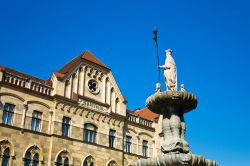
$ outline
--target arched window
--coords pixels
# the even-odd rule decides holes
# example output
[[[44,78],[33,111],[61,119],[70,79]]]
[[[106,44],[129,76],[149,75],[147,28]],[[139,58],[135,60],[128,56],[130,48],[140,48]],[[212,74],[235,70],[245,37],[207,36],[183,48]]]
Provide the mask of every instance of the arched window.
[[[24,159],[24,166],[39,166],[39,154],[37,153],[34,154],[32,158],[31,152],[27,152]]]
[[[60,156],[58,156],[55,164],[57,166],[62,166],[62,157]]]
[[[69,166],[69,160],[67,156],[63,161],[61,156],[58,156],[56,163],[56,166]]]
[[[55,164],[57,166],[69,166],[69,155],[67,151],[68,150],[63,150],[62,153],[61,151],[57,157]]]
[[[70,98],[71,90],[70,80],[67,80],[65,83],[65,91],[64,94],[65,92],[65,97]]]
[[[69,159],[66,157],[64,161],[64,166],[69,166]]]
[[[119,106],[120,108],[119,102],[119,98],[116,98],[115,105],[115,111],[116,113],[119,112]]]
[[[29,152],[28,151],[25,155],[24,162],[24,166],[30,166],[31,160],[31,153]]]
[[[94,166],[95,164],[94,165],[95,161],[94,163],[94,158],[91,156],[90,156],[86,158],[83,163],[83,166]]]
[[[113,160],[111,161],[106,165],[109,166],[117,166],[117,163]]]
[[[109,102],[110,88],[110,82],[108,76],[105,81],[105,103],[108,104],[109,104],[110,100]]]
[[[11,162],[14,157],[14,153],[13,144],[11,143],[6,139],[2,140],[0,140],[0,165],[3,166],[8,166],[12,165]]]
[[[37,152],[33,157],[33,162],[32,166],[38,166],[39,164],[39,157]]]
[[[96,143],[96,133],[97,127],[92,124],[88,123],[87,122],[84,126],[84,135],[83,133],[84,138],[83,138],[86,142],[95,143]]]
[[[42,161],[43,163],[43,158],[41,150],[35,145],[33,146],[27,150],[24,156],[24,166],[39,166]]]
[[[110,100],[111,112],[115,112],[115,95],[114,88],[111,88],[110,95]]]
[[[3,154],[2,165],[3,166],[9,166],[10,154],[10,149],[8,148],[6,148]]]

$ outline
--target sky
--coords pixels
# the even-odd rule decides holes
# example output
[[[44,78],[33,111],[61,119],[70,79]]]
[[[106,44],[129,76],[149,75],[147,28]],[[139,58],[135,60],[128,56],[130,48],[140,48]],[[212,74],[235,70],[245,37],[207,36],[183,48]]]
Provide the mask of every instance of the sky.
[[[0,64],[43,79],[48,79],[54,71],[58,70],[66,63],[84,51],[89,50],[111,69],[122,93],[128,100],[127,109],[144,108],[147,97],[155,92],[155,85],[158,80],[156,48],[152,38],[152,31],[156,26],[159,31],[158,35],[160,64],[164,64],[166,49],[172,49],[178,72],[178,84],[185,84],[186,90],[198,95],[198,107],[193,111],[186,114],[185,118],[187,126],[186,138],[193,153],[202,155],[209,159],[217,160],[220,166],[240,166],[250,162],[250,126],[249,121],[250,111],[249,106],[250,82],[249,71],[250,56],[249,52],[250,40],[250,2],[242,0],[177,0],[173,1],[167,0],[94,0],[88,1],[84,0],[64,1],[45,0],[41,1],[32,0],[0,0]],[[163,73],[161,70],[161,83],[164,91]]]

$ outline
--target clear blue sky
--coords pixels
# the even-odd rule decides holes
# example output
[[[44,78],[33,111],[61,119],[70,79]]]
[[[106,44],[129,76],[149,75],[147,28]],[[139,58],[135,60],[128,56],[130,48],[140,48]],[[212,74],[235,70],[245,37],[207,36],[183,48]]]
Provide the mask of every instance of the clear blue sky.
[[[193,152],[218,161],[220,166],[244,166],[250,163],[250,126],[249,121],[250,111],[249,107],[250,81],[249,75],[250,57],[249,53],[250,39],[250,5],[248,1],[216,0],[179,1],[157,0],[128,0],[120,1],[116,0],[68,1],[52,1],[0,0],[0,54],[1,60],[0,64],[45,79],[49,78],[52,72],[57,70],[67,62],[85,50],[89,50],[111,68],[122,92],[129,102],[127,106],[132,109],[145,107],[145,99],[154,92],[157,79],[157,62],[155,52],[155,46],[152,40],[152,28],[157,25],[159,32],[159,39],[160,61],[164,63],[165,55],[164,50],[170,48],[174,51],[173,55],[177,64],[179,84],[184,83],[188,91],[195,93],[198,97],[198,106],[196,110],[186,115],[187,129],[186,136]]]

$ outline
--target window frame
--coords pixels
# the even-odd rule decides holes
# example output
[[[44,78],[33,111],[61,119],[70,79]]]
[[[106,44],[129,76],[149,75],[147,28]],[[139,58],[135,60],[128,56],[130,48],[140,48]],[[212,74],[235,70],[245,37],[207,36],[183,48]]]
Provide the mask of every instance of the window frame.
[[[143,140],[142,143],[142,156],[144,157],[148,157],[148,151],[149,153],[148,149],[149,151],[148,141],[147,140]]]
[[[24,164],[24,166],[39,166],[40,164],[40,157],[38,152],[36,152],[33,154],[32,155],[31,150],[30,150],[26,152],[25,155],[24,160],[23,158]],[[34,165],[35,164],[37,165]]]
[[[132,136],[128,135],[126,135],[125,138],[125,152],[130,153],[132,153]]]
[[[109,132],[109,147],[111,148],[115,148],[116,146],[116,130],[110,129]],[[114,134],[113,135],[111,134],[113,131]]]
[[[95,160],[92,156],[89,156],[85,158],[82,164],[82,166],[95,166],[96,165]]]
[[[67,117],[68,116],[63,116],[62,121],[62,129],[61,133],[62,131],[62,136],[65,137],[70,137],[71,122],[71,118]],[[67,128],[67,133],[65,133],[65,132]]]
[[[90,123],[86,123],[84,124],[83,139],[84,141],[90,143],[96,144],[97,142],[97,126],[93,125],[95,124]],[[92,125],[90,126],[94,128],[95,129],[89,129],[90,127],[88,129],[88,125]]]
[[[4,166],[9,166],[10,164],[10,156],[11,158],[10,153],[10,149],[8,146],[5,150],[4,148],[2,159],[1,165]],[[3,163],[6,162],[7,161],[7,163]]]
[[[31,130],[37,132],[41,132],[42,130],[42,115],[43,113],[39,111],[35,110],[34,110],[32,114],[31,126]],[[38,127],[39,127],[37,131],[37,121],[38,123],[39,121],[39,126]],[[36,114],[36,116],[33,115]],[[34,126],[32,125],[34,124]],[[33,122],[34,120],[34,123]]]
[[[16,105],[15,105],[11,103],[5,103],[3,107],[2,120],[2,124],[7,125],[8,125],[12,126],[13,124],[14,114]],[[9,121],[9,117],[11,117],[10,123]],[[8,109],[6,108],[8,105]],[[12,108],[12,110],[9,109]],[[5,115],[5,119],[4,117]]]

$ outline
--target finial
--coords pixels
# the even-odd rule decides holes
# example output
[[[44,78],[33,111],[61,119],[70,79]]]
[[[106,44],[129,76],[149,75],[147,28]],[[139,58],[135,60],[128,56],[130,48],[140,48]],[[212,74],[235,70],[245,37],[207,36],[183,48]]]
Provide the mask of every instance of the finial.
[[[171,49],[168,49],[164,52],[166,52],[166,55],[172,55],[172,50]]]
[[[161,84],[160,83],[156,83],[156,88],[155,92],[157,93],[161,92]]]
[[[183,84],[181,84],[181,91],[183,92],[187,91],[185,89],[185,85]]]

